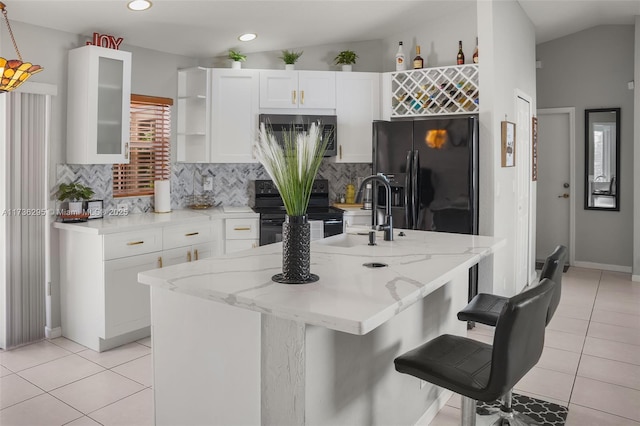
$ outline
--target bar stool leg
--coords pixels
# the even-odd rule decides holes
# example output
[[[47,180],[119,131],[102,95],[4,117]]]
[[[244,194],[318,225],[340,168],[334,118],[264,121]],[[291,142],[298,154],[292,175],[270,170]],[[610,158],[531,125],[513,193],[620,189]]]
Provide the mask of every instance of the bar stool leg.
[[[462,395],[461,408],[461,426],[476,426],[476,400]]]

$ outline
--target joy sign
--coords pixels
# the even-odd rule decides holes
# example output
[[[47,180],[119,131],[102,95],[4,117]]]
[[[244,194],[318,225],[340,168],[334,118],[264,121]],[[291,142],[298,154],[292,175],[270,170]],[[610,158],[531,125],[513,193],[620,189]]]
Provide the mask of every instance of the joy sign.
[[[94,32],[92,41],[87,41],[86,44],[88,45],[92,45],[119,50],[119,47],[123,40],[122,37],[116,39],[116,37],[111,35],[101,34]]]

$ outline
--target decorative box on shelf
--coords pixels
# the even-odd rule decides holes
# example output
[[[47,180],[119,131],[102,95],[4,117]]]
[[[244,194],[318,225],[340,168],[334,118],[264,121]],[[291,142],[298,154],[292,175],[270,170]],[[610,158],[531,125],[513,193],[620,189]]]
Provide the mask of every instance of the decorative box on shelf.
[[[478,112],[479,108],[479,71],[477,63],[476,64],[462,65],[411,70],[391,73],[392,107],[392,117],[466,114]]]

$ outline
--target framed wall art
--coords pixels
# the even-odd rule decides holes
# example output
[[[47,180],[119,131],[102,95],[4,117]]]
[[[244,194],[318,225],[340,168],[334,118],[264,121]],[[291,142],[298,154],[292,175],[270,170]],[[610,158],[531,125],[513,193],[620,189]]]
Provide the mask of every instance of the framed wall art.
[[[538,160],[537,153],[538,131],[538,121],[537,117],[532,117],[532,181],[537,181],[537,170]]]
[[[515,127],[515,123],[507,121],[501,121],[501,141],[502,163],[502,167],[515,167],[515,135],[516,131]]]

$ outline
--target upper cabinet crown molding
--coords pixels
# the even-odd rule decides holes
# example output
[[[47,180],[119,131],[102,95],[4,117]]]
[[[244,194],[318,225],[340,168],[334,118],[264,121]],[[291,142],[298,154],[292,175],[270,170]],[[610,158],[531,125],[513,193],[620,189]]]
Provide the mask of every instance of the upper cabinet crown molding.
[[[131,84],[131,53],[97,46],[87,45],[69,51],[67,126],[67,162],[74,164],[116,164],[129,162],[130,108]]]

